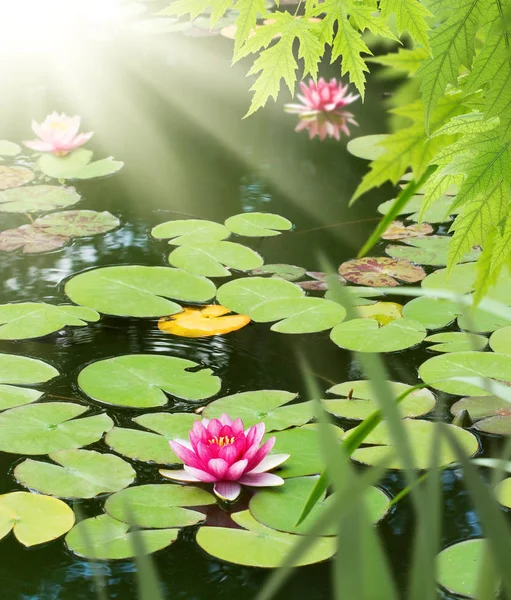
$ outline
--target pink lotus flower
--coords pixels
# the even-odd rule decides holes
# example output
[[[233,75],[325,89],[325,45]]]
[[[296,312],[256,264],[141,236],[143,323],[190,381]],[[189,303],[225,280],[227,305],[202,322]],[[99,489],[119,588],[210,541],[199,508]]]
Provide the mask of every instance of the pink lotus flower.
[[[55,111],[47,116],[43,122],[39,123],[32,121],[32,128],[34,132],[40,139],[22,142],[30,149],[41,152],[50,152],[61,157],[71,151],[83,145],[92,137],[93,133],[78,133],[80,126],[81,118],[78,116],[69,117],[63,113],[59,115]]]
[[[300,85],[303,95],[298,94],[297,97],[303,104],[289,104],[285,106],[287,112],[308,115],[335,111],[357,100],[361,96],[353,94],[348,94],[348,85],[343,86],[341,81],[338,83],[336,79],[331,79],[328,83],[321,77],[317,83],[310,79],[308,86],[302,81]]]
[[[289,454],[280,454],[268,455],[275,443],[275,436],[259,446],[265,431],[265,423],[259,423],[244,431],[244,426],[240,417],[233,421],[224,413],[219,419],[203,419],[195,422],[189,436],[189,441],[178,439],[169,442],[173,452],[184,462],[184,470],[166,471],[162,473],[165,477],[182,482],[207,483],[214,483],[214,492],[219,498],[230,501],[236,500],[241,492],[241,484],[258,487],[283,485],[284,481],[280,476],[266,472],[281,464],[289,458]]]
[[[309,138],[312,139],[317,135],[322,141],[327,137],[333,138],[339,141],[341,137],[341,132],[348,136],[351,135],[347,124],[359,125],[354,119],[352,114],[344,111],[333,111],[328,113],[320,113],[307,116],[301,116],[295,129],[298,132],[303,130],[307,130],[309,134]]]

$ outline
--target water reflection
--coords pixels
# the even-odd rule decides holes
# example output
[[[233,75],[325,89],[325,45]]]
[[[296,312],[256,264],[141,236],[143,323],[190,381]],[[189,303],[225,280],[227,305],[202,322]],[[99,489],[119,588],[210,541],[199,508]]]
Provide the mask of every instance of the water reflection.
[[[301,116],[295,128],[295,132],[306,130],[311,140],[317,136],[322,142],[327,138],[332,138],[338,141],[341,139],[341,133],[350,137],[350,131],[347,124],[359,125],[354,119],[354,115],[350,113],[341,111],[334,111],[332,112],[318,113],[307,116]]]

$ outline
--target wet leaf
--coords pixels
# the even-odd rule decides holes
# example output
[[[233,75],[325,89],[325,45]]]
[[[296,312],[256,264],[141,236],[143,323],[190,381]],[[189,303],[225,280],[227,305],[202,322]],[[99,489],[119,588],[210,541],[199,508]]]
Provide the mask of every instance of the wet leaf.
[[[461,332],[448,332],[431,335],[424,339],[427,342],[434,342],[434,345],[428,347],[428,349],[433,351],[445,353],[470,351],[471,350],[477,351],[482,350],[487,346],[488,341],[486,337],[480,335]]]
[[[136,474],[131,465],[122,459],[112,454],[104,454],[94,451],[74,449],[57,451],[49,457],[55,464],[27,459],[17,465],[14,471],[15,478],[22,485],[37,492],[63,498],[92,498],[100,494],[116,492],[130,485],[135,480]]]
[[[7,189],[20,187],[34,179],[35,175],[33,171],[25,167],[17,166],[0,165],[0,190],[7,190]]]
[[[107,211],[100,212],[89,210],[70,210],[49,214],[35,220],[34,225],[46,233],[58,236],[77,237],[85,237],[107,232],[119,226],[120,220]]]
[[[407,246],[388,245],[385,251],[388,255],[394,258],[405,259],[419,264],[435,266],[445,266],[447,263],[447,259],[449,243],[451,238],[447,236],[428,236],[430,237],[410,239],[406,240]],[[463,257],[460,262],[472,262],[477,260],[481,253],[481,249],[475,249]]]
[[[78,404],[57,402],[47,402],[42,404],[31,404],[11,409],[0,414],[0,451],[19,454],[34,455],[50,454],[57,451],[83,447],[99,440],[108,431],[113,427],[113,421],[105,413],[76,419],[87,411],[87,407]]]
[[[298,280],[305,275],[306,271],[305,268],[293,265],[283,264],[266,264],[259,268],[252,270],[251,275],[256,276],[273,275],[271,276],[276,277],[290,281],[294,281]]]
[[[180,270],[167,267],[159,267],[128,265],[127,266],[107,267],[90,270],[74,276],[65,284],[65,292],[72,301],[83,306],[87,306],[106,314],[136,317],[161,317],[181,312],[181,306],[167,298],[188,302],[205,302],[215,296],[215,286],[210,280]]]
[[[196,362],[174,357],[154,354],[135,354],[120,356],[95,362],[85,367],[78,375],[78,385],[86,394],[95,400],[110,405],[142,408],[166,406],[168,402],[167,394],[190,401],[199,401],[214,395],[220,390],[221,382],[219,378],[213,375],[211,369],[191,370],[199,366]]]
[[[373,318],[381,325],[386,325],[392,321],[403,317],[402,311],[403,307],[402,305],[394,302],[376,302],[376,304],[359,306],[357,309],[359,318]]]
[[[430,274],[422,281],[421,286],[425,289],[432,289],[447,290],[459,294],[465,294],[474,291],[476,275],[476,268],[474,264],[470,263],[454,265],[447,278],[447,269],[439,269]]]
[[[170,239],[170,244],[177,245],[212,242],[220,241],[228,238],[231,232],[223,225],[211,221],[194,219],[178,220],[166,222],[156,226],[151,230],[151,235],[157,239]]]
[[[81,196],[71,187],[43,185],[34,185],[0,192],[0,212],[17,213],[34,213],[50,211],[67,207],[75,204],[81,200]]]
[[[225,226],[234,233],[242,236],[251,237],[267,237],[279,235],[283,231],[290,230],[293,226],[291,222],[282,216],[270,213],[249,212],[233,216],[229,218],[225,221]]]
[[[140,550],[135,544],[134,540],[135,534],[129,531],[129,525],[104,514],[96,517],[86,519],[77,524],[65,538],[66,543],[70,550],[79,556],[87,558],[103,560],[125,559],[135,556]],[[159,529],[155,530],[142,530],[135,532],[145,554],[151,554],[168,546],[177,539],[179,529]]]
[[[437,559],[437,579],[439,584],[452,593],[471,598],[476,598],[480,574],[483,558],[487,550],[487,542],[483,539],[470,539],[451,545],[438,554]]]
[[[74,514],[70,507],[62,501],[56,498],[25,492],[13,492],[0,496],[0,539],[5,537],[12,530],[18,541],[25,546],[29,547],[51,541],[65,534],[73,527],[75,520]]]
[[[375,287],[393,287],[399,285],[398,281],[409,283],[420,281],[426,277],[426,274],[422,267],[416,266],[406,260],[400,260],[383,257],[368,257],[366,258],[356,259],[345,262],[339,268],[339,273],[349,281],[361,285]]]
[[[464,398],[453,404],[451,408],[451,413],[456,416],[463,410],[467,411],[472,421],[475,421],[474,426],[477,430],[497,435],[511,435],[511,405],[497,396],[489,395],[487,396],[473,396]]]
[[[0,156],[15,156],[21,152],[21,148],[18,144],[5,140],[0,140]]]
[[[47,176],[57,179],[89,179],[114,174],[122,168],[124,163],[120,161],[115,161],[111,157],[90,163],[93,153],[85,148],[79,148],[64,156],[58,156],[46,153],[40,156],[37,163],[40,170]]]
[[[387,151],[384,147],[379,145],[379,143],[385,140],[388,136],[387,134],[377,134],[373,135],[369,135],[358,137],[348,141],[347,148],[348,152],[356,157],[371,161],[375,160]]]
[[[462,308],[458,305],[448,300],[429,297],[418,297],[405,304],[403,308],[403,315],[405,318],[412,319],[423,324],[428,329],[441,329],[453,322]]]
[[[403,240],[432,234],[434,230],[429,223],[423,222],[420,226],[415,224],[406,226],[402,221],[393,221],[381,237],[385,240]]]
[[[211,305],[203,307],[190,307],[184,308],[182,312],[172,316],[161,318],[158,323],[158,328],[166,333],[184,337],[196,338],[227,334],[227,333],[238,330],[250,323],[250,317],[243,315],[232,315],[230,310],[219,305]]]
[[[70,237],[49,234],[42,230],[37,228],[30,224],[26,224],[13,229],[5,230],[0,233],[0,250],[10,252],[23,249],[23,253],[40,253],[49,252],[63,247],[70,241]]]

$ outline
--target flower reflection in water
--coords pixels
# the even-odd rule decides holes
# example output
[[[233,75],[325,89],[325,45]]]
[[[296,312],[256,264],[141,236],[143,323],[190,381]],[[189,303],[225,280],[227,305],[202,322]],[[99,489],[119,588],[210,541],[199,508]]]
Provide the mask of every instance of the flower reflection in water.
[[[309,115],[300,116],[295,131],[299,132],[304,130],[308,131],[310,140],[317,136],[323,141],[328,137],[340,140],[342,132],[347,136],[351,135],[347,124],[358,125],[351,113],[340,111],[334,111],[327,113],[316,113]]]

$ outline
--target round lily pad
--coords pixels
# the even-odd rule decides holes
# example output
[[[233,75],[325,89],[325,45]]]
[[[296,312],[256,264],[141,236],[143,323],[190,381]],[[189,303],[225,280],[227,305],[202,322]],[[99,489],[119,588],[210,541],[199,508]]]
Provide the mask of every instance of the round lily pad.
[[[339,268],[340,275],[346,278],[350,282],[366,286],[375,287],[394,287],[399,285],[398,280],[402,282],[411,283],[420,281],[426,277],[426,274],[422,267],[414,265],[410,262],[406,260],[400,260],[383,257],[368,257],[366,258],[356,259],[345,262]]]
[[[242,236],[251,237],[267,237],[279,235],[281,231],[290,230],[293,226],[291,222],[285,218],[276,214],[252,212],[236,215],[229,218],[225,221],[225,226],[234,233]]]
[[[290,282],[280,279],[274,278],[252,277],[233,280],[223,285],[218,290],[217,295],[217,299],[220,304],[239,314],[244,314],[250,316],[253,309],[258,305],[267,300],[290,298],[300,298],[304,296],[304,291],[296,285]]]
[[[168,399],[165,393],[191,401],[198,401],[213,396],[220,390],[221,382],[219,378],[213,375],[211,369],[189,370],[200,366],[196,363],[185,359],[153,354],[138,354],[115,357],[90,364],[81,371],[78,377],[78,385],[86,394],[95,400],[106,404],[138,408],[154,407],[167,405]]]
[[[402,221],[393,221],[381,236],[382,239],[387,240],[404,240],[410,238],[414,238],[422,236],[427,236],[433,233],[433,229],[429,223],[421,223],[420,226],[416,224],[406,226]]]
[[[506,383],[511,383],[511,356],[490,352],[465,351],[445,354],[431,358],[422,364],[419,369],[419,376],[429,385],[435,388],[448,393],[461,396],[468,395],[491,395],[487,391],[473,384],[460,381],[449,381],[449,378],[487,378]]]
[[[470,432],[454,425],[423,420],[405,419],[402,421],[407,433],[412,453],[411,459],[415,469],[428,469],[431,465],[433,443],[440,444],[438,451],[438,466],[443,466],[457,461],[457,455],[443,435],[440,440],[435,435],[435,428],[449,428],[450,433],[455,437],[467,457],[473,456],[479,450],[479,443],[476,437]],[[403,469],[404,466],[393,446],[393,439],[389,431],[387,423],[383,421],[375,427],[371,433],[364,438],[365,447],[361,447],[353,452],[352,457],[355,461],[369,465],[374,465],[383,459],[390,456],[390,463],[386,466],[391,469]],[[350,436],[355,429],[346,432],[346,437]]]
[[[7,140],[0,140],[0,156],[15,156],[21,152],[21,148],[18,144],[11,142]]]
[[[88,411],[87,407],[78,404],[57,402],[48,402],[41,404],[31,404],[11,409],[0,414],[0,451],[19,454],[34,455],[50,454],[57,451],[83,447],[99,440],[108,431],[113,427],[113,421],[105,413],[81,418],[75,418]]]
[[[484,555],[487,550],[487,542],[483,539],[471,539],[457,543],[446,548],[437,555],[437,579],[440,585],[452,593],[471,598],[476,598],[480,569]]]
[[[204,526],[199,529],[196,540],[200,547],[213,556],[222,560],[232,563],[261,568],[277,568],[288,554],[297,541],[297,536],[281,532],[269,528],[256,521],[248,510],[232,514],[231,518],[245,529],[240,529]],[[335,538],[327,537],[320,537],[315,540],[294,566],[306,565],[326,560],[335,554],[336,547]]]
[[[104,454],[94,451],[73,449],[57,451],[49,456],[56,464],[27,459],[17,465],[14,471],[14,476],[19,483],[32,490],[42,493],[63,498],[92,498],[98,495],[118,491],[133,483],[136,474],[131,465],[122,459],[112,454]]]
[[[168,258],[170,263],[175,266],[195,275],[201,275],[213,277],[229,276],[230,272],[226,267],[241,271],[247,271],[262,266],[264,261],[261,256],[249,248],[240,244],[224,241],[198,243],[181,245],[171,252]]]
[[[33,253],[40,253],[49,252],[63,247],[70,241],[70,237],[49,234],[42,230],[37,228],[30,224],[26,224],[13,229],[10,229],[0,232],[0,250],[10,252],[22,249],[24,254]]]
[[[35,175],[33,171],[25,167],[17,166],[0,165],[0,190],[5,190],[22,186],[34,179]]]
[[[106,211],[100,212],[89,210],[68,210],[54,213],[37,218],[34,222],[35,227],[42,229],[45,233],[58,236],[77,237],[85,237],[107,232],[119,226],[120,222],[118,218]]]
[[[463,398],[452,405],[451,412],[454,416],[458,415],[462,410],[466,410],[474,423],[474,426],[477,430],[497,435],[511,435],[511,404],[496,396],[491,395],[485,396],[474,396]]]
[[[177,539],[179,529],[165,529],[129,531],[130,526],[126,523],[114,519],[106,514],[86,519],[77,524],[68,534],[65,539],[67,545],[71,551],[81,557],[100,560],[110,560],[130,558],[139,554],[142,550],[144,554],[151,554],[168,546]]]
[[[192,307],[184,308],[183,312],[167,317],[161,318],[158,323],[158,328],[162,331],[174,335],[193,338],[214,336],[226,334],[240,329],[250,323],[250,318],[244,315],[232,314],[229,309],[219,305],[210,305],[203,307]]]
[[[402,318],[403,316],[402,312],[403,306],[400,304],[392,302],[377,302],[373,304],[360,306],[357,309],[358,316],[362,318],[373,318],[381,325],[386,325],[394,320]]]
[[[443,328],[453,322],[462,308],[458,305],[448,300],[429,297],[416,297],[403,306],[403,316],[421,323],[428,329],[434,330]]]
[[[61,186],[39,185],[28,186],[0,192],[0,212],[17,213],[33,213],[44,212],[67,207],[76,204],[81,198],[74,188]]]
[[[330,329],[342,321],[346,315],[346,311],[344,307],[335,302],[321,298],[307,298],[280,298],[264,301],[253,308],[250,315],[254,321],[261,322],[280,321],[271,326],[271,330],[276,332],[294,334],[319,332]]]
[[[0,384],[0,411],[36,402],[44,393],[29,388],[17,387],[19,386],[4,385]]]
[[[212,221],[193,219],[187,220],[178,220],[166,222],[156,226],[151,230],[151,235],[157,239],[170,239],[170,243],[174,245],[215,242],[228,238],[231,232],[225,226]]]
[[[120,454],[133,460],[141,461],[147,463],[153,463],[166,465],[180,462],[174,454],[170,447],[167,439],[160,435],[153,433],[127,428],[115,427],[108,432],[105,438],[105,442],[111,449]]]
[[[475,308],[471,307],[464,307],[458,317],[457,321],[459,328],[470,332],[485,333],[489,333],[501,328],[511,325],[511,319],[499,315],[495,315],[492,311],[489,311],[480,307]]]
[[[304,402],[288,404],[298,396],[289,392],[277,390],[260,390],[239,393],[221,398],[209,404],[201,414],[207,418],[219,418],[223,413],[238,417],[242,419],[246,428],[262,421],[266,427],[266,431],[283,430],[289,427],[302,425],[310,421],[314,417],[313,402]]]
[[[266,264],[259,268],[252,270],[251,275],[256,276],[260,276],[269,275],[290,281],[295,281],[304,276],[306,272],[305,268],[293,265],[285,264]]]
[[[498,502],[507,508],[511,510],[511,477],[508,477],[499,482],[495,487],[495,492]]]
[[[449,220],[451,214],[457,214],[459,210],[452,210],[451,207],[453,203],[453,197],[448,195],[443,195],[434,202],[425,212],[423,216],[423,221],[430,223],[443,223]],[[419,214],[424,196],[421,193],[413,196],[399,212],[398,215],[410,215],[406,218],[413,221],[419,221]],[[377,210],[382,214],[387,214],[394,205],[397,199],[391,199],[379,205]]]
[[[51,541],[65,534],[73,527],[75,520],[74,514],[70,507],[62,501],[56,498],[25,492],[13,492],[0,496],[0,539],[5,537],[12,530],[18,541],[25,546],[29,547]]]
[[[188,302],[204,302],[211,299],[215,294],[215,286],[210,280],[176,269],[165,267],[158,267],[130,265],[126,266],[107,267],[90,270],[72,277],[65,285],[65,292],[72,301],[78,304],[92,308],[106,314],[135,317],[161,317],[181,312],[181,306],[167,298]]]
[[[329,288],[329,275],[324,272],[319,272],[307,271],[305,274],[311,278],[311,280],[301,281],[297,283],[301,288],[305,290],[316,291],[327,291]],[[345,279],[337,274],[336,279],[342,286],[346,283]]]
[[[205,520],[205,514],[184,507],[202,506],[216,504],[216,499],[212,494],[198,487],[173,484],[152,484],[132,487],[119,492],[109,497],[105,504],[105,510],[113,518],[137,526],[147,528],[164,528],[183,527],[196,524]]]
[[[0,383],[7,384],[17,384],[26,385],[42,383],[50,380],[59,375],[59,371],[49,364],[39,360],[27,357],[1,353],[0,356]]]
[[[318,480],[318,476],[311,477],[298,477],[287,480],[283,487],[260,490],[250,500],[249,509],[252,516],[259,522],[272,529],[289,533],[306,534],[311,525],[321,517],[325,510],[335,499],[335,494],[325,499],[324,492],[307,517],[300,525],[295,526]],[[389,506],[389,499],[381,490],[369,486],[363,500],[369,512],[370,517],[373,522],[380,521],[387,511]],[[338,523],[332,521],[322,535],[338,535]]]
[[[511,355],[511,326],[507,326],[497,330],[490,336],[489,343],[492,350],[497,353]]]
[[[427,349],[434,351],[444,353],[449,352],[480,351],[485,348],[488,342],[487,338],[481,335],[462,332],[448,332],[431,335],[424,339],[425,341],[435,343]]]
[[[328,389],[328,393],[344,397],[340,399],[331,399],[323,400],[323,406],[329,412],[339,417],[348,419],[363,420],[380,407],[375,397],[375,393],[369,381],[363,380],[358,380],[338,384]],[[398,407],[403,417],[413,417],[422,416],[430,412],[435,407],[435,398],[430,390],[423,388],[412,392],[399,403]],[[403,383],[389,382],[393,395],[397,398],[412,387]]]
[[[63,156],[58,156],[46,153],[42,155],[38,160],[38,167],[47,176],[58,179],[88,179],[107,176],[115,173],[121,169],[125,164],[121,161],[115,161],[111,157],[92,162],[91,161],[93,153],[85,148],[79,148]]]
[[[348,152],[356,157],[371,161],[375,160],[386,153],[387,149],[380,144],[389,136],[386,134],[374,134],[358,137],[353,139],[348,142],[347,147]]]
[[[435,289],[451,291],[458,294],[465,294],[473,291],[476,277],[476,266],[472,263],[454,265],[447,278],[447,269],[439,269],[429,275],[422,281],[421,286],[426,289]]]
[[[437,266],[445,266],[448,261],[448,249],[451,238],[447,236],[427,236],[429,237],[407,239],[405,242],[408,246],[389,245],[385,250],[388,255],[394,258],[401,259],[406,259],[412,262],[424,265]],[[463,257],[459,262],[463,263],[476,261],[481,253],[481,249],[474,249]]]
[[[417,345],[426,337],[427,333],[422,323],[405,318],[395,320],[383,326],[379,326],[378,322],[374,319],[357,318],[338,324],[331,332],[330,338],[338,346],[352,351],[365,352],[392,352],[402,350]]]

